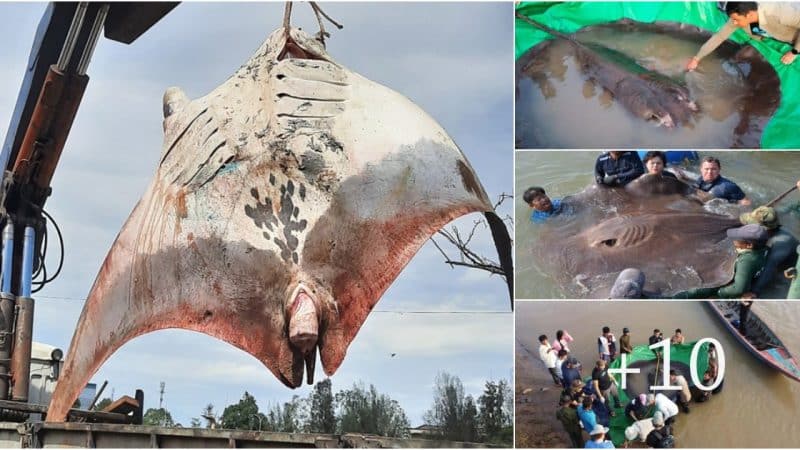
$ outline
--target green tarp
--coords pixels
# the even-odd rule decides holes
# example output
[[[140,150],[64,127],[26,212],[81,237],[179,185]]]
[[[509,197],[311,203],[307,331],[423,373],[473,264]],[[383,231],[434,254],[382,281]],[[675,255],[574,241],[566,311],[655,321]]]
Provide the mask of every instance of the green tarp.
[[[586,26],[617,21],[625,18],[646,23],[661,21],[686,23],[715,33],[728,19],[717,7],[715,2],[565,2],[561,3],[523,2],[516,6],[517,12],[559,31],[571,33]],[[752,39],[742,30],[737,30],[731,38],[738,43],[747,43],[756,48],[775,69],[781,81],[781,104],[765,128],[761,138],[761,148],[788,149],[800,148],[800,135],[797,131],[800,120],[800,57],[788,66],[780,62],[780,57],[790,49],[789,45],[770,39],[760,41]],[[515,57],[518,58],[529,49],[550,36],[520,19],[516,19],[515,36]]]
[[[634,422],[624,414],[624,407],[630,400],[624,390],[618,389],[623,408],[615,409],[616,417],[610,418],[610,425],[609,438],[614,442],[615,446],[620,447],[624,442],[624,430]],[[670,346],[670,360],[684,364],[688,367],[690,366],[690,359],[692,350],[697,342],[691,342],[684,344]],[[630,366],[633,363],[639,361],[653,361],[657,358],[654,353],[648,346],[643,345],[634,347],[632,353],[628,355],[626,363]],[[697,367],[698,376],[701,378],[708,368],[708,343],[704,343],[698,352]],[[621,358],[619,357],[609,365],[609,369],[619,369],[621,365]],[[621,375],[614,375],[620,387],[621,385]],[[691,378],[687,376],[687,380],[691,386],[692,384]],[[658,383],[662,382],[659,377]],[[654,391],[651,393],[658,393]]]

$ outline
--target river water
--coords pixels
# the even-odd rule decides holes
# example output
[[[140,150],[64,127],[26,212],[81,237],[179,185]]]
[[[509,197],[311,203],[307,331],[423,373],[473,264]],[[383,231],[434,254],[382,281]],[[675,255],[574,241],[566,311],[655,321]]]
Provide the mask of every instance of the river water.
[[[517,64],[516,115],[516,148],[599,148],[610,146],[632,149],[646,141],[650,147],[737,148],[756,148],[760,146],[760,133],[779,103],[780,87],[773,69],[751,48],[727,43],[703,61],[697,71],[686,74],[684,67],[707,37],[696,29],[664,30],[643,24],[627,25],[612,24],[584,28],[575,35],[581,42],[595,44],[617,51],[640,66],[684,83],[701,110],[688,125],[669,130],[635,116],[600,86],[594,86],[580,69],[574,46],[564,39],[550,40],[541,43],[519,59]],[[625,92],[615,92],[616,97],[623,96]]]
[[[722,344],[726,360],[724,391],[704,403],[693,403],[690,414],[679,414],[674,431],[677,447],[701,447],[708,448],[731,447],[797,447],[800,437],[797,426],[797,406],[800,401],[800,384],[759,362],[739,344],[702,302],[670,301],[565,302],[543,301],[517,301],[516,306],[516,339],[535,353],[538,346],[537,336],[545,333],[552,339],[557,329],[566,329],[576,340],[569,345],[572,351],[585,367],[590,367],[597,358],[596,340],[603,326],[609,326],[618,338],[623,327],[630,327],[633,345],[645,345],[654,328],[659,328],[667,339],[676,328],[681,328],[688,342],[711,336]],[[753,306],[752,311],[760,316],[780,337],[791,353],[800,354],[800,303],[761,301]],[[546,370],[538,363],[536,369]]]
[[[536,258],[534,250],[536,241],[545,230],[541,225],[532,224],[529,219],[531,209],[523,202],[522,195],[527,187],[536,185],[544,187],[550,198],[559,198],[579,192],[592,183],[594,163],[600,152],[592,151],[567,151],[557,152],[535,151],[516,151],[515,213],[516,227],[516,298],[568,298],[583,297],[581,287],[575,283],[558,282],[559,275]],[[800,165],[800,152],[786,152],[730,151],[713,153],[722,162],[722,175],[736,182],[753,202],[755,206],[766,203],[792,186],[799,178],[797,170]],[[782,225],[796,236],[800,236],[800,214],[797,207],[800,200],[800,194],[795,191],[777,205]],[[788,284],[778,280],[774,288],[766,292],[765,296],[784,299]],[[688,169],[697,171],[697,164],[692,164]],[[711,154],[707,152],[701,152],[700,157]],[[727,210],[736,209],[725,206]]]

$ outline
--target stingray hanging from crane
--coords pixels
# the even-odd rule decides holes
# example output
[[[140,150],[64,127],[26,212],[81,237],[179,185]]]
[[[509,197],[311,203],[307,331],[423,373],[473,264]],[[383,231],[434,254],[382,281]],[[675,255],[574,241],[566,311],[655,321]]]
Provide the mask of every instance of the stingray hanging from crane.
[[[91,375],[124,343],[145,333],[168,328],[189,329],[217,337],[255,356],[288,387],[301,386],[304,370],[311,384],[318,351],[325,374],[332,375],[342,363],[346,350],[373,307],[425,241],[449,221],[470,212],[483,212],[490,226],[511,296],[513,285],[510,237],[467,159],[441,126],[407,98],[340,65],[326,52],[322,40],[326,34],[321,26],[318,40],[290,26],[287,19],[231,78],[204,97],[190,101],[179,88],[169,88],[164,97],[164,144],[156,176],[124,225],[105,260],[84,306],[47,419],[60,422]]]

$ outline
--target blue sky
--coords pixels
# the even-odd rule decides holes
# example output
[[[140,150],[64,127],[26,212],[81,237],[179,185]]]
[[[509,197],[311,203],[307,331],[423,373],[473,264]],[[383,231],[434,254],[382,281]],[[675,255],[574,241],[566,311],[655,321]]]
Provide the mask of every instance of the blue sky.
[[[162,142],[161,98],[167,86],[180,86],[191,99],[203,96],[228,78],[282,21],[284,3],[183,3],[131,46],[102,39],[98,44],[87,74],[92,77],[53,181],[53,194],[45,206],[60,224],[67,246],[65,267],[59,279],[37,295],[34,340],[67,348],[90,286],[117,232],[154,175]],[[341,64],[412,99],[442,124],[471,161],[491,198],[512,191],[513,26],[512,3],[324,3],[324,10],[346,28],[333,31],[326,49]],[[478,396],[486,379],[511,378],[513,321],[504,282],[479,271],[448,268],[432,245],[426,244],[382,298],[350,347],[344,363],[332,379],[334,390],[344,389],[361,379],[401,402],[413,426],[421,424],[423,412],[430,407],[434,379],[439,370],[460,376],[468,393]],[[123,346],[92,379],[99,384],[107,379],[116,396],[145,388],[146,407],[157,407],[159,382],[166,382],[165,404],[177,421],[187,424],[210,402],[221,412],[225,405],[237,402],[246,389],[255,396],[261,409],[309,392],[310,386],[290,391],[254,358],[221,341],[190,331],[166,330],[140,337]],[[35,31],[46,5],[41,3],[0,3],[0,127],[7,130]],[[316,22],[308,5],[297,3],[294,9],[293,24],[316,33]],[[488,229],[478,234],[476,245],[484,254],[494,254]],[[455,222],[468,228],[480,215],[469,215]],[[511,214],[511,201],[499,213]],[[413,311],[436,311],[440,314],[418,314]],[[315,380],[324,377],[318,364]]]

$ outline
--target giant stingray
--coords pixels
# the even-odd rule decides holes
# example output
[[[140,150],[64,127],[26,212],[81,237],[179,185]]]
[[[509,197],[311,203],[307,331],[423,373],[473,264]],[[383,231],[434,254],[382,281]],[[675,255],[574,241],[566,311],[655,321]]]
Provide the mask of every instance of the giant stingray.
[[[343,67],[331,58],[320,42],[298,30],[286,28],[273,33],[246,64],[209,95],[190,102],[178,88],[169,88],[164,97],[164,145],[156,176],[123,227],[102,266],[83,310],[46,419],[60,422],[87,381],[108,357],[126,342],[142,334],[165,328],[189,329],[217,337],[255,356],[289,388],[301,385],[304,369],[311,384],[318,350],[325,373],[332,375],[342,362],[347,348],[376,302],[424,242],[446,223],[469,212],[486,212],[511,294],[512,280],[509,237],[470,164],[445,131],[410,100]]]
[[[533,245],[533,255],[538,264],[574,297],[605,298],[615,278],[624,268],[633,267],[641,269],[647,276],[647,290],[667,295],[692,287],[724,285],[732,278],[735,253],[725,231],[741,224],[735,217],[707,210],[692,188],[676,179],[646,174],[623,188],[589,187],[579,194],[564,199],[574,207],[574,214],[558,216],[539,227],[540,231]]]
[[[515,78],[517,85],[517,148],[537,148],[543,146],[540,136],[520,134],[519,130],[527,124],[537,122],[525,105],[533,99],[523,95],[526,91],[519,86],[530,78],[538,86],[545,100],[556,97],[558,84],[550,80],[563,81],[568,66],[562,64],[557,71],[547,65],[547,55],[565,41],[573,48],[581,70],[587,79],[593,80],[629,110],[644,118],[664,124],[665,111],[678,118],[677,122],[687,123],[690,116],[709,115],[719,121],[724,120],[726,113],[698,102],[700,112],[687,115],[687,103],[668,95],[668,91],[680,91],[680,96],[685,98],[685,90],[673,84],[686,84],[693,99],[699,96],[698,80],[705,76],[699,70],[670,80],[654,72],[650,63],[643,58],[635,58],[595,43],[580,41],[584,35],[600,29],[616,30],[623,40],[627,34],[635,31],[666,35],[693,43],[698,48],[711,36],[708,31],[687,24],[672,22],[660,22],[647,23],[624,19],[616,22],[585,26],[573,35],[556,34],[564,39],[547,39],[537,44],[520,56],[515,65]],[[727,62],[727,70],[736,73],[727,81],[741,83],[735,94],[740,106],[732,112],[739,113],[739,120],[733,130],[732,141],[719,144],[714,147],[760,148],[761,136],[768,122],[779,106],[781,97],[781,85],[777,73],[759,52],[751,46],[742,46],[726,40],[715,51],[715,55]],[[640,79],[638,73],[643,73],[646,78]],[[669,89],[663,89],[665,81]]]
[[[697,105],[690,99],[691,94],[684,83],[643,67],[630,57],[605,47],[582,42],[573,36],[562,33],[530,19],[516,12],[516,17],[542,30],[555,37],[561,38],[572,45],[581,70],[588,78],[598,84],[634,115],[648,121],[653,121],[668,128],[688,124],[694,112],[698,110]]]

